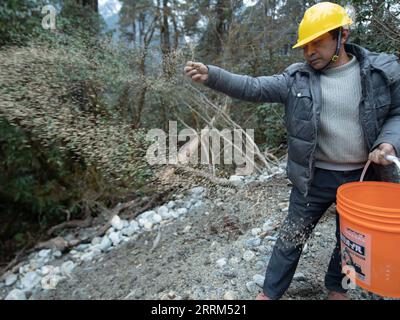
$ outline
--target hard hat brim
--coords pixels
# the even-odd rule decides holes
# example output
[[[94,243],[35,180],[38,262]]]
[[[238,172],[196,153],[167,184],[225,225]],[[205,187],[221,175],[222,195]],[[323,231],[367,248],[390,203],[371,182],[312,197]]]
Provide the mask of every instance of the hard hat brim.
[[[314,34],[311,36],[307,38],[302,40],[297,43],[291,48],[293,49],[301,47],[314,40],[326,33],[342,26],[347,25],[345,24],[349,25],[353,23],[354,22],[350,19],[347,23],[340,23],[331,27],[331,28],[326,29]]]

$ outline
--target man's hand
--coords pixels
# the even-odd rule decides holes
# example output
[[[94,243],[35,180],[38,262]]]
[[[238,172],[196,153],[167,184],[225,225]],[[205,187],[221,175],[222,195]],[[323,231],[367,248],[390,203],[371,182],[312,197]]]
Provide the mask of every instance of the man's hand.
[[[197,62],[188,61],[185,68],[184,69],[185,74],[193,79],[192,80],[192,81],[200,83],[204,83],[208,78],[208,69],[204,64]]]
[[[374,151],[369,154],[369,160],[370,160],[375,163],[378,164],[386,166],[387,165],[392,164],[392,162],[385,159],[384,156],[387,155],[391,155],[396,156],[396,153],[394,148],[391,144],[385,143],[381,143]]]

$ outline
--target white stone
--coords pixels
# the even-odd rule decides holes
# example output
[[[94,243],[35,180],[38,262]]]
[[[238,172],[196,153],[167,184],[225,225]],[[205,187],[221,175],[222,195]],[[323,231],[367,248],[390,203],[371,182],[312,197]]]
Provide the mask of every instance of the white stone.
[[[109,249],[112,245],[112,243],[108,236],[104,236],[102,239],[101,243],[97,246],[100,250],[105,251]]]
[[[111,223],[112,227],[117,230],[119,230],[123,229],[123,222],[118,215],[116,215],[112,218]]]
[[[150,217],[156,213],[155,211],[151,210],[144,212],[139,216],[142,218],[146,219]]]
[[[201,207],[203,204],[204,203],[200,200],[198,200],[193,206],[196,208]]]
[[[250,250],[246,250],[243,255],[243,259],[248,262],[252,260],[255,256],[254,252]]]
[[[205,191],[204,187],[198,186],[200,187],[195,187],[191,189],[191,191],[192,193],[197,195],[201,194]]]
[[[230,264],[233,265],[237,265],[240,261],[241,260],[237,257],[232,257],[229,261]]]
[[[102,240],[102,238],[100,237],[95,237],[91,242],[92,245],[95,246],[100,244]]]
[[[262,232],[261,228],[253,228],[251,231],[251,233],[253,236],[257,236]]]
[[[162,215],[168,213],[169,210],[167,206],[161,206],[157,211],[158,214],[162,216],[164,216]]]
[[[41,277],[35,272],[28,272],[21,280],[21,284],[24,289],[29,290],[33,289],[34,288],[40,283]]]
[[[267,222],[263,224],[262,230],[265,232],[272,231],[274,228],[271,224],[270,222]]]
[[[315,236],[320,237],[322,235],[321,232],[315,232]]]
[[[165,220],[170,219],[174,216],[173,215],[174,210],[170,210],[170,211],[163,212],[160,214],[162,218],[163,219]]]
[[[61,276],[56,274],[51,274],[42,278],[41,283],[41,285],[42,289],[47,290],[54,290],[59,282],[65,278]]]
[[[5,300],[26,300],[26,296],[24,292],[18,289],[13,289],[15,290],[10,291],[6,297]]]
[[[10,274],[10,275],[6,277],[5,281],[5,285],[7,286],[11,286],[12,285],[17,281],[18,277],[18,276],[14,274]]]
[[[154,224],[150,221],[146,221],[143,226],[145,230],[150,231],[152,229],[153,225]]]
[[[41,274],[44,276],[49,274],[50,273],[54,272],[54,266],[50,265],[46,265],[42,267],[41,270]]]
[[[170,209],[174,208],[175,206],[175,201],[169,201],[167,205],[167,208]]]
[[[265,278],[264,276],[257,274],[253,276],[253,280],[258,286],[262,288],[264,284]]]
[[[50,256],[51,252],[51,249],[44,249],[40,251],[39,250],[38,256],[42,258],[46,258]]]
[[[188,210],[185,208],[181,208],[177,209],[177,214],[179,215],[183,215],[187,214]]]
[[[157,214],[155,214],[151,217],[151,221],[155,224],[159,223],[163,220],[162,219],[161,215]]]
[[[70,275],[76,266],[74,262],[69,260],[69,261],[64,262],[61,266],[61,273],[66,276]]]
[[[62,252],[58,250],[54,252],[53,255],[55,258],[60,258],[62,256]]]
[[[109,239],[111,240],[113,245],[116,246],[121,242],[120,234],[118,232],[114,232],[109,235]]]
[[[227,262],[226,258],[222,258],[216,261],[217,266],[221,268],[225,266],[227,263]]]
[[[229,181],[233,183],[235,185],[239,185],[243,182],[244,178],[245,177],[241,176],[232,175],[231,177],[230,175]]]
[[[229,291],[227,292],[223,295],[223,299],[226,300],[235,300],[235,297],[233,293]]]
[[[123,229],[122,231],[122,235],[128,236],[129,237],[131,236],[139,230],[139,229],[138,225],[135,229],[135,227],[130,225],[129,227]]]
[[[122,220],[123,225],[123,229],[124,228],[128,227],[130,223],[128,223],[130,222],[126,220]]]
[[[85,253],[80,257],[81,261],[89,262],[93,260],[94,254],[93,252],[87,252],[89,253]]]

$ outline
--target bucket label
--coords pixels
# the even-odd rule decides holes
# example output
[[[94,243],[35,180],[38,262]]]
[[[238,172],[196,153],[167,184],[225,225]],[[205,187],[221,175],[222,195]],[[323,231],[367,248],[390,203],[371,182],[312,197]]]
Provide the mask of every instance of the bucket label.
[[[350,228],[346,226],[347,227],[341,228],[341,250],[342,264],[343,268],[347,266],[353,268],[355,272],[356,277],[361,281],[370,286],[371,276],[371,254],[370,250],[371,246],[371,236],[355,230]]]

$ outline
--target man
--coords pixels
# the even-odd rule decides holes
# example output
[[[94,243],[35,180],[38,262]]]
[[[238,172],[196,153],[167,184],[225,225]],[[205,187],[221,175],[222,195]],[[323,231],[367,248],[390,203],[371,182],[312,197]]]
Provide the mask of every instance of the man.
[[[366,161],[370,159],[374,164],[368,172],[369,179],[397,181],[395,167],[383,157],[387,155],[400,155],[400,66],[397,58],[392,55],[373,53],[359,46],[346,43],[349,36],[348,25],[353,23],[343,7],[325,1],[308,9],[299,27],[299,39],[295,46],[303,49],[306,62],[291,65],[281,74],[272,76],[252,77],[233,74],[215,66],[200,63],[188,62],[184,72],[193,80],[238,99],[257,102],[277,102],[285,104],[285,123],[288,133],[288,153],[287,174],[293,185],[291,192],[288,215],[282,227],[267,268],[263,291],[257,298],[261,300],[279,299],[289,287],[296,269],[304,244],[322,215],[336,199],[337,188],[342,184],[359,180]],[[328,298],[338,300],[348,299],[342,284],[343,277],[340,258],[339,219],[337,214],[336,244],[325,278],[325,285],[329,291]]]

